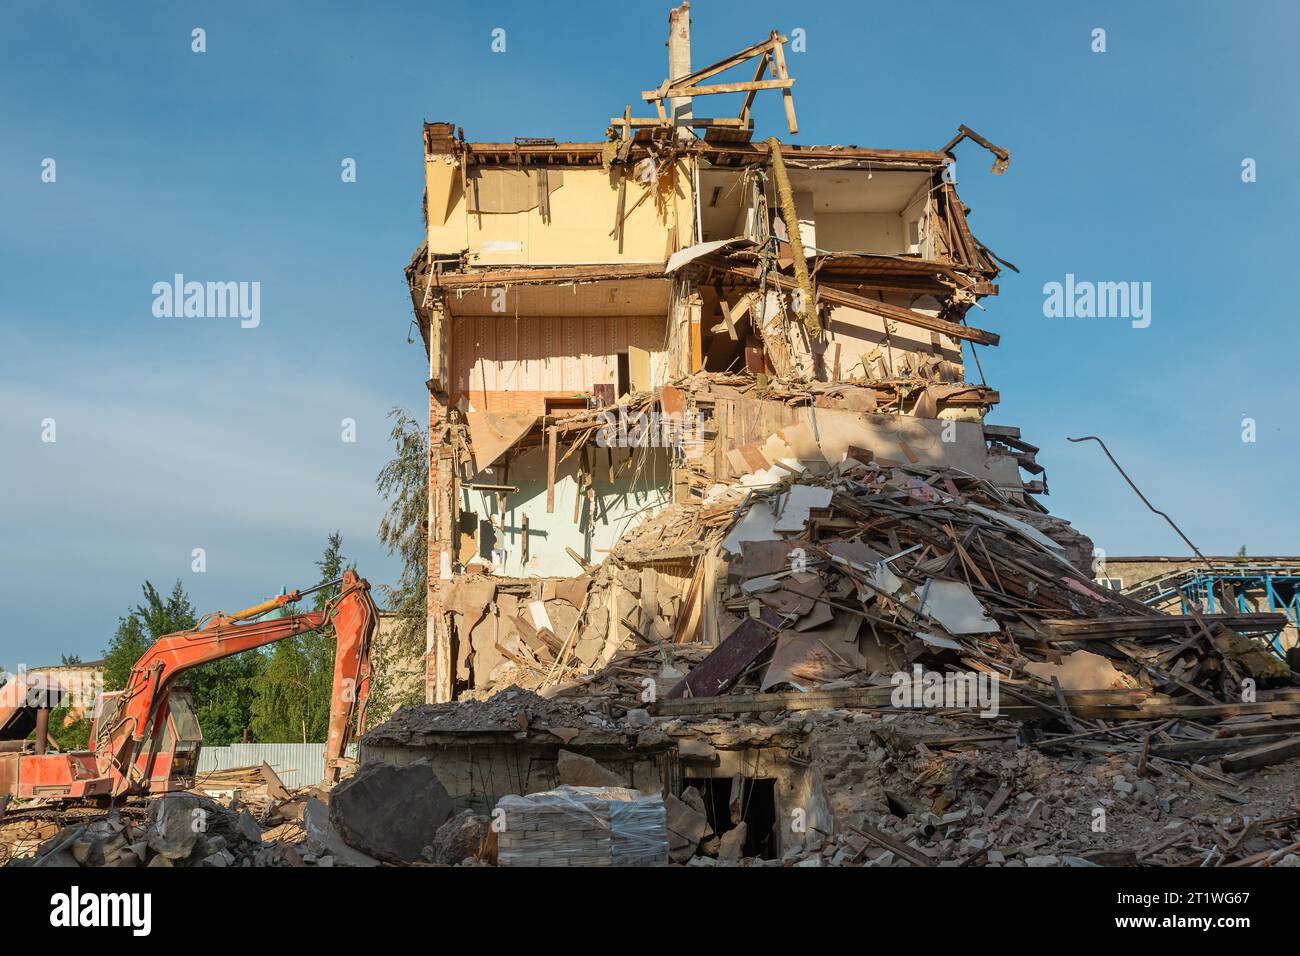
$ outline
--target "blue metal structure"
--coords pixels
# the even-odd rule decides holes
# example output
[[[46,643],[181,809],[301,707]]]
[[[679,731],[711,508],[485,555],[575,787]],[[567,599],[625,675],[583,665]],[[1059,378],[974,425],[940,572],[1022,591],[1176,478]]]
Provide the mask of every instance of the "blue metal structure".
[[[1161,578],[1141,583],[1123,592],[1147,605],[1160,607],[1178,599],[1181,612],[1222,613],[1234,610],[1241,613],[1268,612],[1285,614],[1292,626],[1300,626],[1300,568],[1293,566],[1235,562],[1211,567],[1183,569]],[[1273,636],[1272,647],[1279,656],[1284,656],[1279,633]]]

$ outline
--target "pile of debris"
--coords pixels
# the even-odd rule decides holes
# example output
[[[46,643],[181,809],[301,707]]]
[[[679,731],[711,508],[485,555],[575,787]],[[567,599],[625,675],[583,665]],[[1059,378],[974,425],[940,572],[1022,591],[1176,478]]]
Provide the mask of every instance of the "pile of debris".
[[[673,604],[674,629],[666,638],[640,619],[606,665],[553,692],[560,695],[641,691],[627,676],[638,671],[657,676],[665,666],[688,673],[676,686],[660,688],[659,714],[747,712],[738,702],[711,709],[700,698],[776,691],[827,707],[827,692],[843,692],[835,704],[888,705],[896,685],[888,677],[915,667],[996,676],[1015,716],[1055,717],[1072,726],[1086,720],[1169,716],[1204,707],[1185,716],[1286,715],[1300,703],[1267,699],[1266,683],[1290,684],[1289,670],[1266,645],[1245,635],[1277,630],[1277,614],[1164,615],[1099,586],[1082,570],[1092,560],[1090,543],[1061,520],[1020,506],[989,483],[954,470],[910,465],[889,466],[853,458],[816,474],[794,461],[738,485],[716,486],[704,500],[674,505],[630,534],[616,551],[606,577],[625,582],[630,567],[654,565],[662,547],[676,555],[685,528],[696,536],[701,552],[684,595]],[[785,709],[755,700],[748,713]],[[581,664],[570,657],[557,660],[560,670]]]
[[[232,866],[303,866],[312,854],[296,845],[304,840],[301,829],[288,821],[278,822],[272,831],[265,831],[247,809],[237,811],[195,793],[173,793],[148,802],[147,808],[137,805],[81,816],[81,821],[60,826],[51,822],[59,815],[48,810],[25,821],[32,832],[56,830],[29,855],[15,856],[7,866],[147,867]],[[6,820],[6,827],[20,824],[20,820]]]
[[[141,801],[131,800],[107,810],[39,801],[6,807],[0,815],[0,866],[154,867],[235,866],[374,865],[374,861],[362,860],[341,842],[328,823],[328,812],[315,788],[288,791],[269,767],[259,767],[235,768],[205,775],[193,792],[177,792]]]
[[[746,821],[739,797],[733,803],[742,818],[724,820],[696,777],[665,799],[672,860],[693,865],[1081,865],[1198,863],[1219,866],[1290,866],[1300,862],[1300,806],[1291,777],[1274,766],[1300,753],[1300,694],[1287,667],[1259,636],[1283,624],[1269,613],[1165,615],[1099,586],[1088,573],[1092,544],[1066,523],[959,469],[880,461],[859,449],[835,465],[791,456],[665,510],[626,536],[604,567],[576,583],[565,637],[549,633],[547,666],[505,668],[486,712],[483,703],[447,704],[401,712],[379,737],[402,737],[405,722],[429,731],[424,743],[465,721],[526,734],[563,733],[566,726],[670,735],[682,759],[727,737],[784,746],[790,763],[814,769],[834,823],[766,860],[747,855]],[[593,664],[573,651],[583,641],[602,650]],[[539,687],[540,695],[502,687],[506,681]]]

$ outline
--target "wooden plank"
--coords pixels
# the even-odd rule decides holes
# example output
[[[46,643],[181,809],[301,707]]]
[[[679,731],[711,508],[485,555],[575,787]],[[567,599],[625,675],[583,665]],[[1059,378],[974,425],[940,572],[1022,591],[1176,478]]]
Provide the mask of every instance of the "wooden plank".
[[[602,265],[564,266],[549,268],[498,268],[456,273],[444,273],[438,276],[436,283],[439,287],[451,289],[490,288],[502,285],[526,284],[567,283],[578,281],[597,281],[603,279],[660,278],[666,280],[661,263],[613,263]]]
[[[548,514],[554,512],[555,500],[555,492],[557,461],[557,428],[553,425],[547,428],[547,491],[546,510]]]
[[[720,298],[718,303],[720,312],[723,320],[723,325],[731,341],[735,342],[740,341],[735,322],[732,318],[731,313],[731,308],[725,298]]]
[[[795,80],[787,78],[773,79],[689,87],[676,86],[669,89],[664,95],[669,98],[721,94],[772,89],[789,90]],[[646,91],[642,97],[648,101],[659,98],[658,91]]]
[[[899,857],[921,867],[931,867],[935,865],[934,861],[921,852],[909,846],[868,824],[864,822],[860,827],[850,825],[850,828],[861,836],[889,849]]]
[[[580,565],[585,572],[590,572],[594,570],[594,566],[590,564],[577,552],[572,547],[566,546],[565,551],[572,559]]]
[[[1294,736],[1284,740],[1262,745],[1225,756],[1221,762],[1224,772],[1236,773],[1285,761],[1300,756],[1300,736]]]
[[[1210,705],[1184,705],[1155,702],[1137,706],[1123,705],[1109,708],[1097,705],[1077,706],[1073,708],[1076,714],[1086,717],[1182,717],[1191,719],[1232,717],[1244,715],[1278,715],[1293,716],[1300,715],[1300,701],[1276,701],[1272,702],[1238,703]]]
[[[1262,736],[1267,735],[1300,733],[1300,720],[1273,720],[1223,725],[1217,728],[1216,736],[1221,737]]]
[[[739,115],[740,120],[747,125],[749,121],[752,104],[757,90],[751,90],[746,94]],[[759,57],[757,66],[752,80],[756,82],[762,79],[763,74],[771,62],[771,53],[764,53]]]
[[[1244,741],[1232,738],[1209,738],[1204,740],[1180,740],[1162,744],[1151,744],[1147,751],[1149,755],[1165,759],[1194,760],[1209,756],[1246,752],[1241,749]],[[1256,749],[1288,739],[1300,739],[1275,735],[1264,740]]]
[[[783,91],[783,100],[789,132],[792,136],[798,133],[798,129],[791,90],[787,87]],[[774,38],[772,49],[777,75],[782,79],[788,79],[788,75],[781,38]]]
[[[697,128],[717,128],[736,129],[743,128],[747,123],[739,118],[721,117],[723,118],[695,118],[682,120],[679,125]],[[665,115],[664,117],[612,117],[609,125],[620,127],[627,125],[636,128],[667,126],[675,125],[673,119]],[[662,101],[656,101],[656,106],[661,105]]]
[[[748,618],[681,681],[667,693],[669,699],[683,698],[689,690],[690,698],[711,698],[725,691],[750,664],[775,641],[782,618],[766,606],[761,612],[761,619]]]
[[[930,316],[908,309],[849,293],[820,284],[816,292],[817,298],[823,301],[855,309],[931,331],[936,331],[953,338],[993,346],[997,345],[1001,338],[996,333]],[[759,278],[754,270],[731,266],[723,259],[712,257],[701,257],[733,274],[755,282]],[[767,275],[767,281],[776,285],[784,291],[793,291],[799,287],[795,279],[770,270]]]
[[[670,78],[672,82],[679,86],[693,84],[734,67],[757,55],[765,53],[776,42],[785,43],[787,38],[773,31],[768,37],[710,65],[698,69],[682,77]]]
[[[1113,616],[1083,619],[1049,619],[1042,622],[1054,635],[1049,641],[1058,642],[1073,640],[1148,637],[1158,637],[1173,633],[1184,632],[1195,623],[1191,616],[1175,615],[1161,615],[1148,617]],[[1236,614],[1200,614],[1200,619],[1208,624],[1217,623],[1242,633],[1270,632],[1280,630],[1288,623],[1285,615],[1280,613]]]

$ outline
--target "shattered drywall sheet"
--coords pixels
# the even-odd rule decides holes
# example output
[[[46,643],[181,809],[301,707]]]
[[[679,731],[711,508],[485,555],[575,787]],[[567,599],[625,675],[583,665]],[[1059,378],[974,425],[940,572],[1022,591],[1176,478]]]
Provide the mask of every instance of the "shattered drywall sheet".
[[[928,579],[923,587],[925,604],[921,609],[921,614],[941,624],[948,633],[956,635],[999,632],[1000,626],[988,616],[985,608],[968,586],[961,582],[948,580]]]
[[[778,540],[782,535],[801,532],[805,528],[811,509],[825,507],[830,501],[832,491],[828,488],[795,484],[788,492],[757,500],[752,504],[724,541],[721,547],[731,554],[738,554],[744,542]]]

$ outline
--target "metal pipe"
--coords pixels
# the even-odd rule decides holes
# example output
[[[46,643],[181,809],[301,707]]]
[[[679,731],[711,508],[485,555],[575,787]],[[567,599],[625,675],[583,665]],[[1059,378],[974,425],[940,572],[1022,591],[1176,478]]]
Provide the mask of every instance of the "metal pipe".
[[[281,595],[227,616],[225,620],[236,621],[245,620],[298,601],[304,597],[327,588],[333,587],[341,584],[344,578],[340,578],[333,581],[322,583],[307,589],[293,591],[287,594]]]
[[[1154,507],[1132,480],[1122,468],[1101,439],[1095,436],[1086,436],[1079,438],[1066,438],[1073,443],[1092,441],[1097,442],[1116,469],[1149,510],[1164,518],[1201,561],[1213,570],[1213,566],[1209,561],[1166,513]]]
[[[48,707],[40,707],[36,713],[35,738],[35,755],[43,755],[47,752],[48,740],[48,726],[50,710]]]

